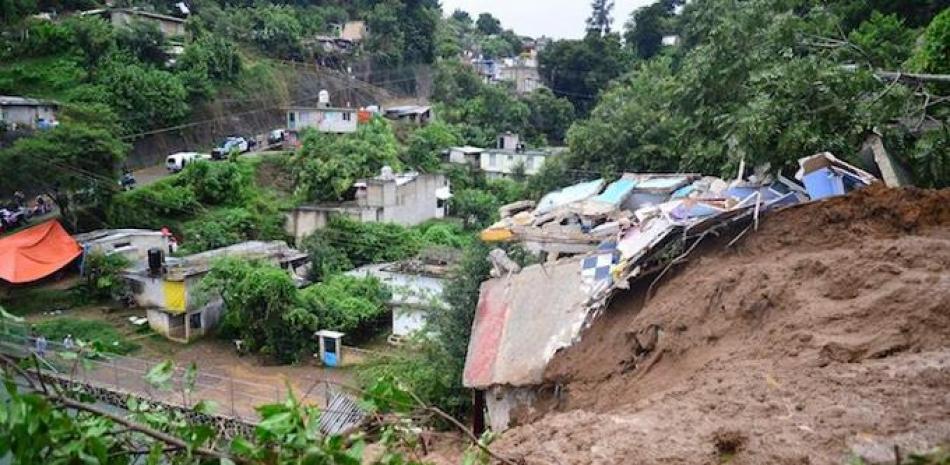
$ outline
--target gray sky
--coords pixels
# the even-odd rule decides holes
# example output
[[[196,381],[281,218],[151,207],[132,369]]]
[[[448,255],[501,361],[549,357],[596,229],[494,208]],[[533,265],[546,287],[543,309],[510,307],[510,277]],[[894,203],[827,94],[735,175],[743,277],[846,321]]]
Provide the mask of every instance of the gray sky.
[[[503,27],[513,29],[516,33],[536,37],[543,35],[555,38],[579,38],[583,36],[585,27],[584,22],[590,13],[590,0],[441,0],[443,11],[448,15],[458,8],[462,9],[470,13],[474,20],[481,12],[488,12],[501,20]],[[615,0],[613,30],[620,30],[632,11],[639,7],[653,3],[656,0]]]

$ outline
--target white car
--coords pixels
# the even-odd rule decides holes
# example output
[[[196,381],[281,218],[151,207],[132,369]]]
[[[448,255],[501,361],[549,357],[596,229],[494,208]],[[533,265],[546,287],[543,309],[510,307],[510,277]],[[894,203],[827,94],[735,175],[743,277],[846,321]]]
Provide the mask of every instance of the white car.
[[[178,152],[167,157],[165,167],[171,172],[178,172],[184,169],[187,164],[200,160],[210,160],[211,156],[207,154],[203,154],[195,152]]]

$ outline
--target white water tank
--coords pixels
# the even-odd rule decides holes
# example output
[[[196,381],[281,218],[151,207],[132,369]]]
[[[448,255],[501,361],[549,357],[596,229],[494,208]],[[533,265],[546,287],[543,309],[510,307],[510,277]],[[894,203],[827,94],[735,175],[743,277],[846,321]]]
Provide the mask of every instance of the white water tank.
[[[330,100],[330,96],[328,91],[324,89],[319,92],[318,97],[318,107],[323,108],[329,107]]]

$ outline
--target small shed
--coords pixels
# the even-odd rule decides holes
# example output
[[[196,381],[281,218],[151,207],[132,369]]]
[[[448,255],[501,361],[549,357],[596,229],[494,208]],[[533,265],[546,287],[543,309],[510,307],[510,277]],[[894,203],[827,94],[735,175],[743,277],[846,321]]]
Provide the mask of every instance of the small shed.
[[[342,339],[345,334],[341,332],[329,330],[316,331],[315,335],[319,341],[319,353],[321,361],[327,366],[332,367],[336,367],[341,366],[343,362],[342,355]]]

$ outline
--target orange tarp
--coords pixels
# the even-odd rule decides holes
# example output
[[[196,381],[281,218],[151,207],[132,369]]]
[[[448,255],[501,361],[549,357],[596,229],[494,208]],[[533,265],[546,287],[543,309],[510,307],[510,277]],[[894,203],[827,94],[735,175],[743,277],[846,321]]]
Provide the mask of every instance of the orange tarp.
[[[6,237],[0,239],[0,279],[13,283],[26,283],[38,280],[56,272],[70,263],[82,253],[81,247],[64,229],[57,221],[53,220],[31,227]]]

